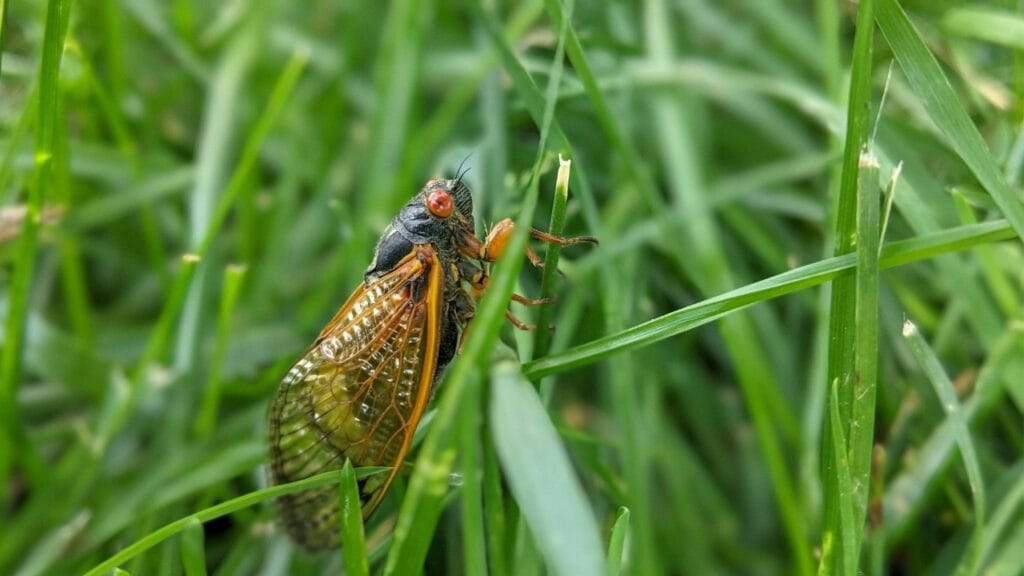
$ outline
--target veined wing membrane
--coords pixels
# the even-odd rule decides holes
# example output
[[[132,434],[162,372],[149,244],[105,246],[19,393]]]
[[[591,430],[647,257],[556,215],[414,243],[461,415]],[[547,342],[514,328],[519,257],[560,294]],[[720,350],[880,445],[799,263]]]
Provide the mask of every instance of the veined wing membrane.
[[[347,457],[356,466],[392,466],[391,473],[371,476],[359,481],[364,518],[378,505],[401,464],[428,399],[436,365],[443,286],[442,270],[432,247],[419,246],[389,273],[361,285],[334,317],[311,348],[288,372],[270,408],[271,476],[275,483],[290,482],[340,467]],[[329,486],[279,498],[278,503],[283,524],[296,541],[311,549],[335,547],[339,540],[337,487]]]

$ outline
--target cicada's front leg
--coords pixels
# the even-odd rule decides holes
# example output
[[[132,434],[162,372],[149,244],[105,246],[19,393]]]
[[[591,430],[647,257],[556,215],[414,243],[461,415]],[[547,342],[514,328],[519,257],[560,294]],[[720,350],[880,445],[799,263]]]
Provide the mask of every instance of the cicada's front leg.
[[[476,253],[470,256],[485,262],[494,262],[505,253],[508,241],[515,229],[515,222],[508,218],[500,221],[491,228],[483,242],[473,236],[467,247],[471,251]],[[539,230],[532,227],[530,233],[532,238],[551,244],[565,246],[583,243],[598,244],[597,239],[589,236],[563,237]],[[526,256],[533,265],[539,267],[543,266],[543,259],[527,244],[526,251]]]
[[[483,241],[474,236],[467,235],[461,248],[462,253],[468,257],[487,263],[493,263],[503,256],[506,251],[508,242],[515,228],[515,224],[511,219],[507,218],[500,221],[492,227]],[[548,243],[564,246],[582,243],[598,244],[596,239],[588,236],[561,237],[531,227],[531,237]],[[478,269],[472,274],[463,275],[471,285],[473,296],[479,299],[489,282],[489,276],[484,270]],[[554,298],[533,299],[517,294],[512,294],[513,300],[527,306],[538,305],[552,302]],[[523,330],[532,330],[536,327],[526,323],[514,316],[510,311],[506,310],[506,318],[516,327]],[[533,266],[542,267],[544,263],[540,256],[527,244],[526,255]]]

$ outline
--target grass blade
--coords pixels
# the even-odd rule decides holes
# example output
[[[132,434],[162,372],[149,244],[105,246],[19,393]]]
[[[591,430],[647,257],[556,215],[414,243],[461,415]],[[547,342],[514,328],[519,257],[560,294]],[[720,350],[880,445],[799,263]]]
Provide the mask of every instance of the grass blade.
[[[974,38],[1020,50],[1024,50],[1024,17],[1017,13],[985,7],[970,7],[958,7],[948,11],[943,17],[941,23],[943,28],[951,33],[970,38]]]
[[[202,399],[194,428],[196,436],[203,437],[210,435],[216,423],[221,391],[222,367],[231,333],[231,324],[235,307],[247,270],[246,266],[234,264],[225,268],[217,325],[217,336],[206,385],[203,390]]]
[[[923,41],[897,0],[879,0],[879,7],[876,20],[911,86],[917,94],[929,116],[942,131],[948,142],[995,201],[1019,238],[1024,238],[1024,207],[1015,191],[1009,186],[981,135],[957,97],[953,89],[938,63]]]
[[[903,335],[907,340],[915,357],[925,373],[942,405],[947,417],[951,421],[956,442],[966,469],[974,506],[974,528],[970,544],[971,552],[962,557],[958,569],[958,573],[975,574],[984,536],[986,504],[985,486],[981,468],[963,409],[953,385],[942,367],[940,362],[915,325],[908,320],[903,326]]]
[[[589,575],[603,575],[606,571],[596,520],[559,436],[533,386],[523,377],[518,363],[510,351],[490,369],[493,384],[489,412],[493,427],[495,446],[511,491],[518,504],[535,542],[552,572],[562,576]]]
[[[186,576],[203,576],[207,575],[204,542],[204,533],[202,523],[194,517],[190,517],[182,532],[180,548],[182,562]]]
[[[365,538],[361,503],[355,473],[350,461],[347,459],[342,470],[340,482],[340,499],[341,509],[340,513],[341,527],[342,556],[347,576],[369,576],[369,565]]]
[[[569,178],[571,171],[572,161],[559,157],[559,166],[549,226],[547,232],[556,236],[561,236],[564,229],[568,196]],[[544,264],[541,281],[539,298],[543,299],[553,296],[555,289],[555,283],[558,277],[558,265],[561,247],[554,243],[548,243],[544,257]],[[534,335],[533,357],[543,357],[548,353],[551,339],[551,334],[547,327],[550,323],[551,312],[549,306],[541,305],[538,311],[536,323],[537,329]]]
[[[935,484],[943,478],[943,471],[956,444],[956,430],[954,424],[949,418],[934,429],[918,451],[914,464],[901,472],[889,482],[883,501],[884,519],[883,530],[890,543],[914,526]],[[989,411],[1000,403],[1004,390],[1015,370],[1014,361],[1019,361],[1019,351],[1024,341],[1024,326],[1013,322],[990,352],[987,362],[978,376],[975,392],[963,407],[966,419],[970,422],[977,420],[979,415]]]
[[[257,122],[247,138],[238,162],[223,193],[219,197],[212,214],[205,222],[205,228],[198,246],[198,252],[201,256],[206,253],[233,205],[244,188],[258,158],[259,153],[266,138],[277,122],[296,85],[301,77],[309,57],[308,51],[300,50],[295,52],[277,80]]]
[[[463,564],[467,574],[476,574],[485,575],[487,571],[487,563],[483,503],[483,486],[485,470],[483,464],[482,433],[482,418],[483,406],[480,387],[470,387],[467,391],[465,403],[466,409],[462,411],[459,433],[460,441],[460,457],[462,480],[460,495],[462,524]]]
[[[609,576],[617,576],[623,572],[624,564],[624,553],[626,550],[630,529],[630,512],[627,507],[620,508],[618,517],[613,527],[608,547],[608,572]]]
[[[832,444],[831,448],[836,458],[835,479],[836,506],[838,511],[839,555],[833,555],[836,548],[835,532],[828,531],[823,535],[822,554],[823,558],[834,558],[840,569],[835,571],[836,564],[829,566],[823,564],[820,573],[832,573],[839,572],[856,575],[857,563],[857,537],[854,516],[854,497],[852,487],[850,463],[848,456],[848,445],[839,412],[837,381],[833,381],[829,396],[829,417],[830,433]]]
[[[855,254],[845,254],[806,265],[704,300],[618,332],[525,364],[523,370],[527,378],[534,379],[565,371],[595,362],[617,353],[649,345],[717,320],[735,311],[752,305],[824,283],[855,267]],[[1014,232],[1005,220],[983,224],[962,226],[936,233],[919,236],[913,239],[888,244],[881,251],[880,268],[889,268],[924,259],[932,258],[941,253],[964,249],[975,245],[1013,238]]]
[[[0,358],[0,415],[8,445],[21,444],[23,463],[31,481],[38,485],[43,479],[33,449],[24,436],[20,416],[16,408],[27,319],[31,305],[30,299],[36,265],[40,228],[46,199],[55,183],[54,162],[58,136],[60,86],[59,77],[72,0],[50,0],[47,5],[42,57],[40,61],[36,137],[34,152],[35,180],[29,191],[27,210],[16,252],[16,260],[7,298],[7,313],[2,354]],[[7,485],[7,477],[0,477],[0,485]],[[7,4],[5,0],[2,13],[6,16]]]
[[[196,521],[203,523],[222,517],[283,495],[292,494],[315,488],[339,483],[343,472],[339,469],[290,483],[278,485],[248,493],[204,509],[169,523],[151,532],[86,572],[84,576],[100,576],[136,557],[167,539],[185,530]],[[364,478],[374,474],[388,472],[387,468],[364,468],[356,471],[356,478]]]
[[[838,395],[837,399],[839,422],[830,422],[825,428],[821,476],[824,495],[824,521],[822,553],[818,573],[856,576],[847,570],[856,569],[859,548],[856,540],[850,542],[843,535],[860,533],[844,522],[842,488],[839,483],[841,463],[851,460],[848,446],[844,455],[834,451],[835,442],[831,437],[836,429],[850,430],[856,377],[857,345],[856,321],[858,296],[858,277],[844,276],[832,281],[829,323],[827,380]],[[833,206],[834,216],[832,236],[835,240],[834,253],[837,257],[856,251],[855,242],[863,241],[858,235],[858,180],[861,155],[868,145],[870,126],[871,77],[874,30],[873,16],[875,8],[875,0],[867,0],[858,4],[846,128],[839,191]],[[846,544],[852,544],[856,549],[847,551]],[[824,546],[827,541],[833,542],[831,547]]]
[[[856,282],[854,376],[852,383],[848,441],[847,445],[852,509],[848,527],[843,530],[854,535],[853,548],[848,550],[844,547],[846,574],[856,574],[870,490],[875,426],[876,396],[878,373],[879,275],[880,212],[881,191],[879,185],[878,161],[871,152],[862,153],[859,168],[857,199]]]

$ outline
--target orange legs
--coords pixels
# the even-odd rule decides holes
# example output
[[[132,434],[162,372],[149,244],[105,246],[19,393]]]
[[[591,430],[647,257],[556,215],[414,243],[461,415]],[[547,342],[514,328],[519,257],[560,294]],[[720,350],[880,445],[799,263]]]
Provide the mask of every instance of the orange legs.
[[[466,256],[487,263],[493,263],[505,253],[508,241],[515,229],[515,224],[511,219],[505,218],[492,227],[483,241],[472,235],[466,235],[461,251]],[[584,236],[565,238],[531,228],[531,237],[547,243],[565,246],[583,243],[598,244],[594,237]],[[468,279],[471,286],[473,296],[479,298],[489,282],[489,276],[484,270],[480,270]],[[520,304],[531,306],[553,302],[554,298],[531,299],[518,294],[513,294],[512,299]],[[510,311],[506,310],[505,316],[516,328],[528,331],[537,328],[515,317]],[[533,266],[541,267],[545,264],[538,254],[528,244],[525,254]]]

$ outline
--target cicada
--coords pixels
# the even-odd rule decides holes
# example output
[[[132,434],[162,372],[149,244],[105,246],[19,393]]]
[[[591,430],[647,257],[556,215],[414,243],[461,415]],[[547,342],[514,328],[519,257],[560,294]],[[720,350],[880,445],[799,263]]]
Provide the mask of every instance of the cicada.
[[[488,283],[488,265],[501,256],[515,225],[509,218],[496,223],[482,241],[476,236],[471,191],[460,178],[430,180],[400,211],[381,236],[362,282],[336,313],[302,357],[288,371],[278,389],[269,410],[270,479],[274,484],[295,481],[340,467],[347,458],[355,466],[380,466],[392,469],[358,481],[364,520],[376,509],[399,470],[441,372],[453,358],[474,312],[474,303]],[[332,548],[339,544],[337,487],[328,486],[278,498],[278,520],[294,542],[309,550]],[[589,237],[562,238],[533,229],[532,237],[562,245],[596,241]],[[516,300],[530,305],[544,302],[515,295]],[[529,249],[529,258],[537,265],[540,259]],[[507,313],[518,327],[529,328]]]

